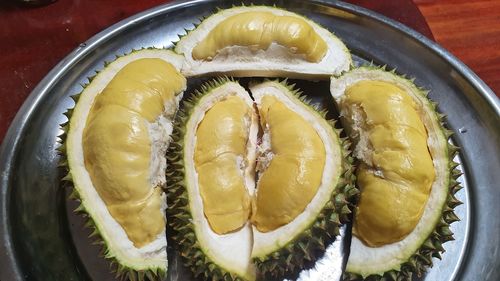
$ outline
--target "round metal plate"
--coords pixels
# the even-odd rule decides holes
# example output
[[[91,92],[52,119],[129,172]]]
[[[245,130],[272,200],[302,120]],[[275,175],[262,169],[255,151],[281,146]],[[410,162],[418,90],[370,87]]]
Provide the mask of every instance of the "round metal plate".
[[[167,47],[202,17],[209,14],[217,7],[230,7],[233,2],[213,0],[169,4],[146,11],[114,25],[82,44],[55,67],[33,91],[16,116],[0,148],[0,221],[0,280],[115,280],[106,261],[98,256],[99,246],[91,244],[82,217],[73,214],[76,203],[67,199],[68,190],[60,185],[61,171],[58,167],[57,141],[61,131],[58,124],[65,122],[64,111],[74,105],[69,96],[80,92],[87,78],[116,56],[143,47]],[[448,127],[457,133],[452,140],[462,148],[459,158],[464,175],[460,179],[465,187],[457,196],[465,203],[456,209],[461,221],[451,225],[457,239],[445,244],[446,252],[422,280],[500,280],[500,221],[497,217],[500,212],[500,125],[500,104],[498,99],[486,85],[463,64],[442,48],[409,28],[370,11],[340,2],[290,0],[277,2],[265,1],[251,1],[255,3],[275,4],[311,18],[337,34],[351,50],[358,64],[369,62],[387,66],[415,78],[416,85],[432,90],[429,97],[439,103],[439,110],[448,116]],[[298,82],[316,102],[333,109],[327,82]],[[188,280],[190,276],[170,249],[169,280]],[[199,84],[197,79],[190,82],[191,89]]]

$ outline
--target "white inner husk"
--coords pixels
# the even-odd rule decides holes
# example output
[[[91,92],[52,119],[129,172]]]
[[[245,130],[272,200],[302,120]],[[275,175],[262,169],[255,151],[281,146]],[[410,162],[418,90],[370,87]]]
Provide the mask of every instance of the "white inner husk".
[[[261,138],[261,142],[257,147],[257,151],[256,172],[259,174],[264,172],[268,167],[270,163],[274,156],[274,155],[271,149],[271,142],[269,128],[268,124],[266,124],[266,127],[262,130],[263,132]]]
[[[168,102],[164,105],[165,111],[152,123],[147,123],[148,127],[149,135],[151,139],[150,182],[152,186],[165,187],[166,181],[166,175],[165,173],[167,164],[166,161],[166,154],[170,141],[170,136],[173,130],[173,126],[172,122],[180,101],[183,95],[179,93],[172,101]]]
[[[345,45],[329,31],[310,20],[291,12],[276,8],[256,6],[254,7],[238,7],[221,11],[204,20],[195,30],[191,31],[177,43],[175,51],[184,55],[186,59],[182,72],[188,76],[194,76],[206,73],[230,73],[237,76],[263,76],[267,77],[276,76],[286,76],[286,77],[327,79],[331,75],[337,75],[344,71],[348,70],[352,62],[350,55]],[[310,62],[305,59],[303,54],[292,54],[288,48],[274,43],[266,50],[254,50],[250,47],[242,46],[231,46],[223,48],[211,61],[205,60],[193,60],[192,51],[195,46],[206,37],[208,33],[226,18],[240,13],[253,11],[262,12],[270,12],[277,15],[298,17],[308,22],[326,43],[328,47],[328,51],[320,62]]]
[[[432,185],[430,195],[421,218],[413,231],[401,241],[375,248],[367,246],[354,236],[352,238],[350,254],[346,270],[350,272],[358,273],[365,277],[371,274],[377,274],[392,270],[399,270],[402,263],[406,262],[412,254],[416,251],[432,232],[441,215],[442,208],[446,200],[448,192],[448,179],[449,173],[448,168],[447,141],[441,130],[440,124],[427,99],[420,94],[420,90],[407,80],[381,70],[369,70],[365,68],[359,68],[337,79],[332,78],[331,85],[331,94],[339,105],[346,89],[351,85],[363,80],[382,81],[393,83],[402,89],[412,97],[422,110],[419,113],[428,133],[428,147],[434,164],[436,175],[435,181]],[[364,158],[366,154],[363,150],[367,148],[359,148],[355,149],[356,157]],[[355,120],[354,125],[360,125],[362,120]],[[366,140],[357,145],[366,147]],[[341,115],[345,110],[341,109]]]
[[[205,254],[217,264],[229,271],[234,272],[242,276],[252,275],[254,271],[250,258],[252,246],[252,232],[249,223],[238,230],[228,234],[220,235],[213,232],[204,215],[203,208],[203,204],[199,189],[198,180],[198,175],[194,166],[194,151],[197,139],[196,134],[198,126],[204,117],[206,112],[217,102],[223,100],[229,96],[235,95],[241,98],[253,109],[253,102],[250,98],[245,89],[235,82],[228,82],[212,90],[210,94],[204,96],[198,102],[198,106],[195,107],[186,126],[184,163],[185,163],[186,179],[186,183],[190,200],[190,208],[192,211],[193,223],[199,243]],[[254,194],[254,177],[255,149],[257,140],[258,126],[257,116],[254,114],[248,118],[249,132],[249,139],[247,143],[247,149],[246,162],[242,157],[240,163],[234,163],[240,166],[245,177],[245,184],[247,189],[250,194]]]
[[[152,268],[166,268],[167,264],[166,248],[167,244],[165,231],[159,234],[154,241],[140,248],[135,247],[129,239],[121,225],[116,222],[109,212],[105,204],[98,194],[85,167],[82,140],[87,118],[95,98],[105,87],[119,70],[132,61],[144,58],[160,58],[172,64],[175,68],[180,69],[184,58],[170,51],[164,50],[140,50],[118,59],[110,64],[94,78],[90,84],[83,91],[72,115],[67,140],[68,161],[74,184],[80,196],[81,202],[93,220],[101,236],[105,240],[110,256],[114,256],[122,264],[137,271]],[[164,151],[169,142],[169,135],[172,130],[171,120],[177,108],[178,102],[183,94],[179,94],[175,101],[166,105],[166,111],[163,116],[158,117],[155,123],[149,124],[152,147],[151,164],[150,168],[151,182],[162,186],[165,182],[164,170],[165,166],[165,156],[158,154]],[[166,208],[165,193],[163,195],[164,203],[161,207],[162,213]]]
[[[268,95],[277,97],[279,101],[297,113],[307,121],[316,131],[322,140],[325,147],[326,156],[325,160],[324,171],[330,171],[327,173],[323,172],[321,183],[316,194],[303,212],[299,215],[291,222],[275,230],[264,233],[258,231],[257,228],[253,227],[254,239],[254,244],[252,254],[253,257],[263,257],[283,247],[294,239],[305,230],[310,227],[311,222],[316,219],[326,203],[331,200],[331,195],[335,190],[336,186],[341,175],[341,168],[334,169],[342,160],[342,155],[340,150],[339,141],[331,127],[327,122],[313,110],[310,109],[290,93],[290,91],[280,83],[272,81],[249,87],[258,107],[260,106],[262,98]],[[265,161],[273,157],[267,153],[270,146],[270,135],[265,133],[261,147],[263,147]]]

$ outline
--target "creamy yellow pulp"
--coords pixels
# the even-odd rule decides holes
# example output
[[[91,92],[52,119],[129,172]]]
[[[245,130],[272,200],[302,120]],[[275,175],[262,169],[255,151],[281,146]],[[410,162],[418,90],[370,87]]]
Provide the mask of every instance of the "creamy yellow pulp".
[[[253,108],[247,105],[244,100],[236,96],[231,96],[214,104],[207,112],[197,128],[194,161],[205,215],[212,230],[219,235],[237,230],[246,224],[249,219],[262,232],[272,231],[290,222],[302,213],[315,195],[321,183],[326,154],[323,142],[313,127],[303,118],[274,97],[270,96],[263,97],[260,110],[261,126],[269,128],[273,158],[265,171],[261,174],[257,189],[257,196],[252,199],[245,184],[245,175],[242,169],[248,161],[246,157],[249,134],[250,118]]]
[[[260,232],[271,231],[289,223],[305,210],[306,206],[311,202],[321,184],[326,155],[323,142],[311,124],[298,114],[293,111],[273,96],[263,96],[259,112],[261,120],[261,126],[269,129],[273,157],[266,170],[261,174],[257,187],[257,195],[253,203],[253,214],[251,220]]]
[[[161,59],[139,59],[128,64],[120,70],[103,90],[95,99],[87,119],[83,135],[83,147],[85,166],[90,175],[94,187],[104,202],[112,217],[121,225],[134,245],[139,248],[153,241],[165,228],[165,219],[161,207],[162,203],[161,188],[156,188],[151,184],[150,173],[151,149],[151,140],[148,129],[148,125],[156,120],[165,110],[165,104],[172,101],[185,87],[187,80],[170,64]]]
[[[368,246],[375,247],[393,243],[402,240],[414,229],[421,217],[430,194],[432,184],[435,178],[435,173],[432,159],[427,146],[427,131],[419,115],[419,106],[405,91],[393,84],[381,81],[362,81],[356,83],[348,88],[341,103],[343,108],[351,108],[364,118],[360,129],[367,136],[370,153],[357,170],[357,182],[361,190],[360,200],[356,212],[353,229],[353,234]]]
[[[216,103],[207,111],[196,132],[196,144],[194,156],[195,167],[198,174],[199,186],[204,208],[204,213],[213,231],[219,234],[227,233],[241,228],[248,220],[250,213],[250,196],[244,182],[244,174],[241,167],[247,160],[247,143],[249,136],[250,117],[252,108],[242,99],[236,96],[231,96]]]
[[[200,60],[204,59],[209,60],[213,59],[220,50],[226,47],[233,46],[247,46],[253,49],[258,49],[267,50],[273,41],[278,44],[289,48],[291,52],[304,55],[307,60],[311,62],[318,62],[323,58],[326,53],[328,48],[326,43],[308,22],[301,18],[292,16],[279,16],[269,12],[247,12],[231,16],[217,24],[208,34],[206,37],[195,46],[192,52],[193,59]]]

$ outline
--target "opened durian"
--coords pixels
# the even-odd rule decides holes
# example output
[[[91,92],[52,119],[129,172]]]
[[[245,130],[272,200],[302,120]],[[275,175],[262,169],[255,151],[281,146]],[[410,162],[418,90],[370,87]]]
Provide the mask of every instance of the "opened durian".
[[[185,64],[182,71],[186,76],[195,76],[210,73],[221,73],[239,76],[290,77],[320,79],[327,79],[332,75],[337,75],[344,71],[348,70],[352,63],[351,56],[345,45],[332,33],[314,22],[300,15],[279,8],[263,6],[241,7],[221,10],[205,19],[195,29],[190,31],[178,41],[174,51],[185,56]]]
[[[420,276],[432,263],[432,257],[440,258],[440,254],[443,250],[441,244],[453,238],[448,224],[458,220],[452,209],[460,203],[453,195],[460,187],[456,180],[460,173],[456,170],[457,164],[453,162],[457,149],[446,140],[452,133],[444,128],[442,118],[436,111],[436,105],[428,100],[425,92],[415,86],[412,82],[391,72],[372,67],[361,67],[331,80],[331,93],[335,100],[339,109],[342,122],[355,145],[353,153],[358,162],[357,181],[360,191],[360,197],[354,216],[351,247],[344,280],[410,280],[413,273]]]
[[[305,262],[314,260],[316,256],[338,232],[338,226],[350,212],[345,198],[355,194],[354,186],[349,185],[351,178],[351,167],[342,141],[333,127],[324,117],[300,97],[296,90],[279,82],[271,81],[250,87],[256,103],[257,112],[251,98],[244,88],[234,81],[221,79],[206,85],[188,101],[184,105],[176,119],[173,135],[173,142],[167,154],[170,165],[167,169],[168,185],[168,212],[171,225],[176,232],[173,237],[179,245],[186,264],[196,275],[208,280],[254,280],[259,276],[281,277],[302,268]]]
[[[250,213],[250,198],[254,191],[254,174],[253,169],[258,128],[257,118],[252,101],[245,89],[235,82],[222,80],[202,86],[202,91],[197,93],[189,100],[184,102],[174,124],[173,141],[166,156],[170,164],[167,169],[168,185],[168,215],[172,218],[169,222],[176,231],[173,237],[179,245],[186,264],[197,275],[202,275],[211,280],[255,280],[255,271],[250,261],[252,242],[252,231],[247,221]]]
[[[167,268],[165,211],[166,207],[166,196],[163,190],[166,180],[165,176],[166,160],[165,154],[170,140],[169,136],[172,131],[172,120],[186,86],[186,81],[179,71],[183,61],[182,57],[168,50],[145,49],[120,57],[110,63],[94,77],[79,95],[75,97],[76,106],[68,113],[69,121],[64,145],[69,173],[65,178],[74,184],[73,195],[82,203],[78,209],[88,215],[89,225],[95,228],[94,234],[98,234],[104,247],[105,256],[118,264],[117,274],[125,279],[140,280],[146,278],[150,280],[159,279],[164,276]]]
[[[252,257],[260,273],[267,277],[277,278],[304,268],[305,264],[315,260],[318,254],[323,252],[328,243],[338,234],[340,224],[347,221],[350,210],[346,202],[357,193],[351,182],[351,166],[347,153],[348,144],[341,140],[332,123],[324,118],[324,112],[320,113],[313,107],[292,87],[276,81],[269,81],[261,84],[250,86],[259,114],[262,134],[258,152],[257,170],[258,178],[256,193],[253,203],[252,221],[254,239]]]

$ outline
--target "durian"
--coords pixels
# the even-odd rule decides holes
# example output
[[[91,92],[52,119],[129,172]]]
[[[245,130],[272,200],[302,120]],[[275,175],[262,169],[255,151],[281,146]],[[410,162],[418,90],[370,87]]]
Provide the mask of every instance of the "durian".
[[[349,69],[352,63],[351,56],[345,45],[334,35],[329,31],[316,23],[298,14],[274,7],[260,6],[243,6],[221,10],[205,19],[194,29],[190,31],[176,43],[175,52],[185,55],[185,62],[182,72],[187,76],[196,76],[208,73],[220,73],[246,77],[254,76],[275,77],[290,77],[318,79],[327,79],[332,75],[337,75]]]
[[[66,113],[70,121],[63,126],[63,165],[69,169],[64,179],[74,185],[72,196],[82,204],[76,209],[87,216],[105,256],[117,265],[118,278],[134,280],[154,280],[164,278],[167,268],[166,222],[186,264],[197,277],[206,280],[270,280],[295,279],[297,273],[315,261],[339,232],[339,226],[349,220],[350,204],[357,195],[349,150],[350,142],[341,138],[333,122],[325,119],[326,113],[311,105],[294,86],[279,80],[249,83],[249,92],[235,80],[222,78],[206,83],[185,102],[173,121],[186,86],[186,77],[223,73],[235,76],[293,77],[303,79],[331,79],[330,91],[336,102],[347,134],[353,142],[353,153],[357,161],[357,183],[361,191],[354,215],[351,249],[343,280],[411,280],[413,274],[420,276],[444,250],[441,243],[454,239],[448,225],[458,219],[452,209],[460,203],[453,195],[459,190],[457,163],[452,162],[458,149],[447,140],[452,133],[444,128],[444,121],[424,91],[405,78],[376,67],[361,67],[345,73],[352,65],[352,58],[345,45],[329,31],[304,17],[275,7],[243,6],[219,11],[205,19],[176,43],[175,53],[169,50],[145,49],[117,58],[91,79],[80,94],[73,97],[77,105]]]
[[[324,119],[324,113],[316,110],[295,90],[283,82],[271,81],[249,86],[256,103],[245,90],[236,82],[224,78],[207,84],[184,103],[175,121],[172,144],[167,154],[169,165],[167,169],[168,185],[168,211],[169,223],[175,231],[173,238],[178,244],[186,265],[198,276],[206,280],[254,280],[258,278],[281,278],[303,268],[306,262],[314,261],[317,256],[338,233],[340,222],[345,222],[350,211],[347,200],[357,193],[350,183],[353,177],[346,142],[340,138],[332,123]]]
[[[452,161],[458,149],[448,142],[451,132],[444,128],[442,117],[436,110],[435,104],[427,98],[426,92],[415,86],[413,82],[384,69],[368,66],[355,69],[337,78],[331,77],[331,93],[335,100],[340,112],[342,122],[355,145],[353,153],[358,163],[357,174],[360,196],[353,222],[353,235],[344,280],[410,280],[413,274],[420,276],[432,263],[432,257],[440,258],[440,254],[443,250],[442,243],[453,239],[449,224],[458,220],[452,209],[459,203],[453,194],[461,188],[456,179],[460,173],[456,169],[458,164]]]
[[[166,180],[165,176],[166,162],[165,152],[170,140],[169,136],[172,130],[172,120],[186,86],[186,80],[179,72],[183,61],[182,57],[168,50],[158,49],[142,49],[120,57],[108,64],[91,79],[80,94],[74,98],[77,105],[67,113],[69,120],[63,129],[67,130],[62,150],[65,154],[68,175],[64,178],[73,184],[73,195],[81,204],[77,210],[85,213],[89,220],[88,225],[94,228],[94,235],[98,235],[99,243],[103,245],[105,257],[117,264],[117,275],[124,279],[139,280],[146,278],[150,280],[160,279],[165,275],[167,268],[165,208],[166,210],[166,196],[163,190]]]
[[[283,82],[269,81],[256,85],[250,85],[250,89],[259,112],[262,134],[258,152],[257,170],[258,178],[252,218],[254,239],[252,257],[259,273],[266,278],[281,278],[304,268],[307,263],[315,261],[318,255],[324,252],[325,248],[339,233],[339,226],[348,221],[348,216],[351,212],[347,202],[358,193],[351,182],[353,178],[348,150],[349,143],[340,138],[332,122],[325,119],[325,113],[312,106],[299,91]]]
[[[254,191],[254,178],[255,148],[257,140],[258,123],[252,100],[244,88],[237,83],[226,79],[221,79],[202,86],[201,91],[196,93],[181,106],[176,118],[172,135],[172,142],[167,154],[169,165],[167,169],[168,184],[167,191],[169,223],[175,231],[172,237],[178,244],[185,263],[193,272],[207,280],[255,280],[255,269],[251,262],[252,240],[252,230],[248,221],[250,196]],[[211,193],[208,188],[217,184],[222,185]],[[228,198],[225,194],[224,189],[236,198]],[[217,122],[217,115],[222,115],[222,122]],[[231,110],[235,104],[240,111]],[[219,220],[220,216],[227,220]]]

